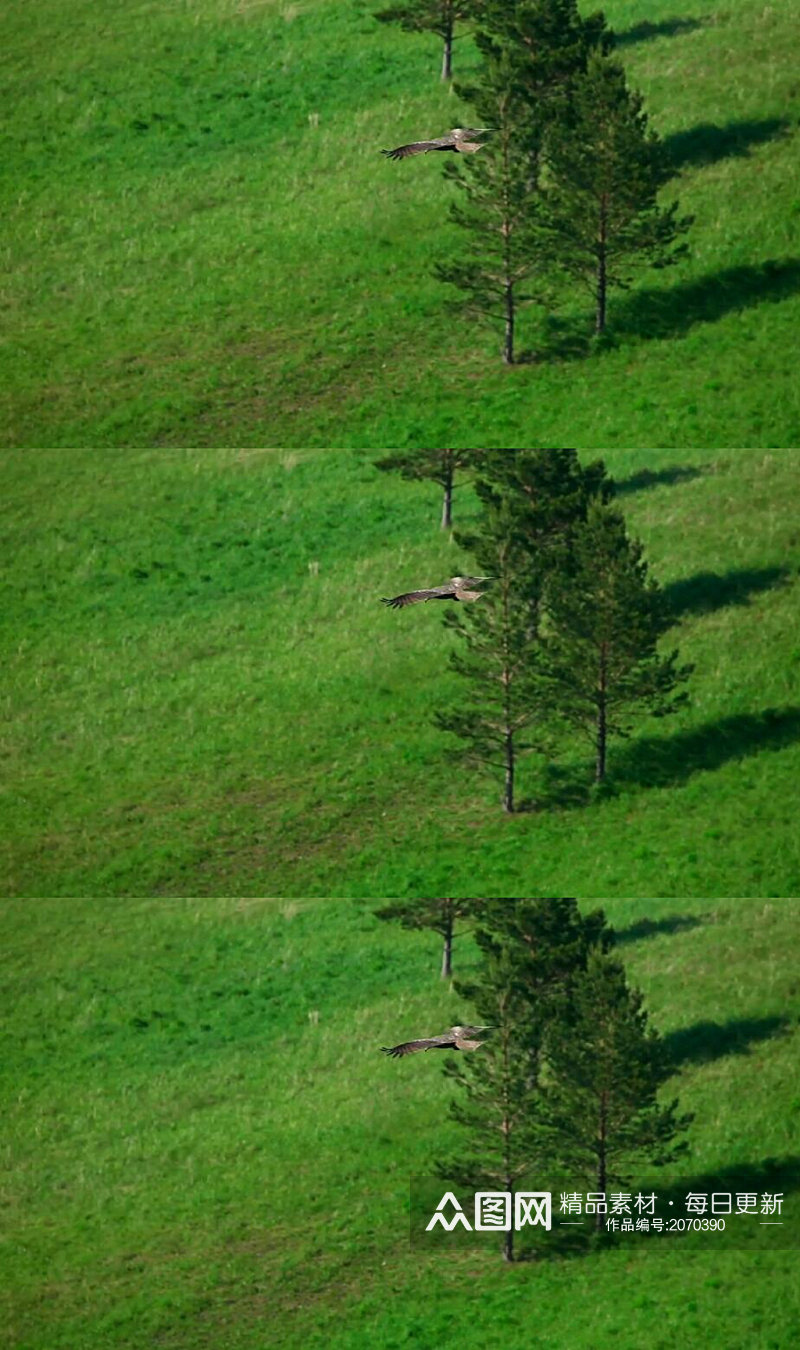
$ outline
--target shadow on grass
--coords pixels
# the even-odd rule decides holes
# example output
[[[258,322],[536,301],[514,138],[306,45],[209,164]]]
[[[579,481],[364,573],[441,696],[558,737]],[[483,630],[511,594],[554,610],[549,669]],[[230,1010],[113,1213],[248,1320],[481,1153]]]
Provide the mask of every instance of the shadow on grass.
[[[800,291],[800,258],[770,260],[762,264],[736,266],[666,289],[647,288],[631,293],[618,303],[612,315],[613,331],[619,335],[636,336],[652,339],[686,335],[699,322],[714,322],[737,310],[757,305],[765,301],[776,303],[788,298]]]
[[[605,347],[613,345],[613,341],[599,342],[593,332],[593,321],[587,316],[548,314],[543,318],[541,340],[537,348],[520,350],[516,357],[516,365],[542,364],[552,360],[568,360],[582,359]]]
[[[771,1017],[735,1019],[723,1024],[710,1021],[704,1021],[668,1034],[663,1037],[665,1049],[670,1061],[676,1068],[688,1063],[702,1064],[730,1055],[744,1055],[749,1053],[752,1045],[787,1033],[792,1023],[787,1016],[769,1016]]]
[[[766,750],[779,750],[800,741],[800,707],[787,707],[779,709],[768,709],[756,714],[735,714],[667,738],[645,737],[618,750],[614,757],[613,772],[616,782],[649,787],[662,787],[685,783],[697,772],[718,769],[728,762]]]
[[[717,770],[728,762],[769,750],[779,750],[800,742],[800,707],[786,707],[753,714],[737,714],[664,738],[646,737],[611,747],[609,777],[600,785],[593,781],[591,767],[588,763],[547,764],[542,771],[541,786],[536,797],[519,799],[516,808],[518,814],[558,809],[566,810],[584,807],[615,796],[620,789],[632,787],[668,787],[686,783],[696,772]]]
[[[519,351],[516,363],[522,365],[587,359],[618,347],[620,339],[635,338],[653,340],[685,336],[699,323],[714,323],[730,313],[767,302],[778,303],[800,292],[800,257],[729,268],[667,288],[649,287],[617,294],[610,303],[609,325],[602,335],[594,335],[592,315],[550,315],[545,319],[541,343],[536,350]]]
[[[704,614],[728,606],[749,604],[751,596],[785,584],[791,574],[789,568],[781,566],[766,568],[734,569],[725,574],[703,572],[682,580],[678,580],[665,586],[663,593],[671,614],[678,617],[688,614]]]
[[[664,934],[672,934],[702,926],[704,920],[697,916],[675,914],[656,920],[645,918],[637,921],[624,928],[614,930],[614,946]]]
[[[642,469],[625,479],[614,481],[614,496],[620,496],[659,486],[670,486],[701,477],[707,471],[700,467],[674,465],[658,470]]]
[[[669,163],[675,171],[689,166],[697,167],[711,164],[726,158],[745,157],[750,154],[752,148],[787,134],[792,125],[786,118],[769,118],[771,119],[731,121],[724,125],[701,123],[687,130],[674,133],[664,139],[664,147]]]
[[[591,771],[587,765],[548,763],[541,770],[539,791],[535,797],[518,798],[515,807],[516,814],[535,813],[552,809],[583,808],[598,797],[598,789],[591,777]]]
[[[615,48],[623,47],[663,37],[671,37],[694,31],[704,27],[706,22],[704,19],[675,17],[657,22],[642,21],[620,32],[613,34]]]
[[[717,1203],[725,1204],[730,1195],[731,1212],[726,1218],[725,1247],[745,1247],[764,1240],[761,1225],[763,1197],[778,1196],[783,1200],[781,1214],[764,1212],[764,1218],[788,1219],[781,1231],[781,1245],[786,1247],[788,1233],[796,1234],[797,1223],[788,1199],[800,1190],[800,1156],[788,1155],[778,1158],[768,1157],[754,1162],[744,1162],[697,1174],[679,1175],[674,1164],[666,1172],[650,1175],[622,1188],[633,1196],[656,1194],[657,1214],[681,1217],[686,1214],[686,1197],[691,1193],[705,1197],[709,1216],[712,1212],[713,1195],[724,1198]],[[723,1245],[721,1233],[678,1232],[650,1237],[639,1235],[629,1239],[613,1234],[596,1235],[592,1219],[568,1230],[559,1226],[558,1189],[573,1191],[572,1183],[553,1190],[553,1227],[546,1239],[541,1238],[532,1246],[519,1251],[516,1259],[522,1263],[556,1258],[579,1259],[604,1250],[618,1250],[624,1244],[643,1244],[652,1252],[716,1248]],[[749,1214],[737,1214],[739,1195],[755,1198],[755,1210]],[[619,1183],[608,1186],[608,1192],[613,1195]],[[637,1211],[634,1202],[631,1206],[635,1223]]]

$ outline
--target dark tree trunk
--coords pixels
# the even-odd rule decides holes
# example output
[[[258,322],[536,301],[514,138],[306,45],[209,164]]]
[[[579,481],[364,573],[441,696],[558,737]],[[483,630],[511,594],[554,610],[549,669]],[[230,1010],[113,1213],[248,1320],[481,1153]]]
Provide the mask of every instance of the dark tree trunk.
[[[607,267],[605,201],[601,205],[601,211],[598,240],[598,259],[596,285],[596,311],[595,330],[598,335],[604,331],[606,322]]]
[[[450,978],[452,971],[452,955],[453,933],[453,924],[452,917],[448,917],[447,923],[443,935],[443,956],[442,963],[441,978]]]
[[[604,781],[606,769],[607,723],[606,656],[605,646],[601,651],[601,660],[598,689],[598,706],[596,736],[596,767],[595,778],[598,783]]]
[[[605,699],[600,705],[598,712],[596,743],[596,771],[595,776],[598,783],[604,781],[606,770],[606,754],[607,732]]]
[[[505,777],[503,799],[503,809],[509,813],[513,813],[514,809],[514,761],[513,732],[507,732],[505,739]]]
[[[443,485],[444,491],[441,529],[450,529],[452,522],[453,471],[452,462],[448,462],[445,473],[445,477]]]
[[[505,304],[505,326],[502,359],[505,364],[514,364],[514,310],[513,283],[506,283],[504,300]]]
[[[606,289],[607,285],[605,256],[602,256],[598,263],[597,284],[596,301],[597,299],[595,330],[598,335],[604,331],[606,322]]]
[[[511,1227],[503,1235],[503,1247],[502,1251],[503,1259],[508,1262],[514,1262],[514,1232],[513,1228],[514,1212],[514,1180],[507,1176],[505,1180],[505,1191],[510,1194]],[[505,1119],[504,1124],[506,1146],[509,1140],[508,1133],[509,1122]]]
[[[453,25],[451,21],[447,27],[444,34],[444,45],[441,77],[442,81],[450,81],[452,74],[452,57]]]
[[[599,1152],[597,1179],[597,1192],[605,1194],[607,1177],[605,1105],[604,1101],[601,1108],[600,1154]],[[605,1215],[598,1211],[596,1215],[596,1228],[598,1232],[604,1232],[606,1227]]]

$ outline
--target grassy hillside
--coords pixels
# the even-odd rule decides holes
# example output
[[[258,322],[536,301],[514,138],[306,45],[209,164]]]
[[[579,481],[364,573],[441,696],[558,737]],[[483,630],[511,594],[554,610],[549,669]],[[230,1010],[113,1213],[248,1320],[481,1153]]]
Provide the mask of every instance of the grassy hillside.
[[[681,658],[695,663],[690,706],[671,719],[640,723],[631,741],[610,747],[610,794],[587,797],[592,753],[582,742],[567,743],[544,796],[537,766],[522,762],[517,795],[529,808],[508,819],[499,810],[500,785],[450,760],[451,740],[432,726],[433,710],[459,696],[459,681],[446,664],[451,642],[434,605],[395,614],[380,607],[379,597],[453,575],[466,564],[455,542],[439,531],[437,490],[380,474],[357,452],[14,453],[4,457],[3,700],[2,893],[9,895],[189,895],[380,896],[418,894],[744,895],[758,897],[800,895],[800,843],[796,826],[796,785],[800,768],[800,650],[797,637],[799,452],[694,452],[611,451],[606,457],[629,519],[674,607]],[[457,497],[456,524],[475,510],[467,488]]]
[[[478,1250],[446,1256],[409,1249],[407,1223],[408,1180],[455,1147],[459,1133],[445,1113],[451,1091],[434,1056],[393,1063],[377,1052],[391,1038],[448,1025],[464,1011],[453,990],[439,981],[436,941],[375,922],[367,905],[350,902],[102,901],[6,902],[1,908],[6,1022],[0,1073],[3,1097],[4,1343],[18,1350],[80,1350],[97,1347],[239,1350],[269,1346],[380,1347],[503,1344],[569,1350],[601,1346],[669,1350],[678,1343],[783,1350],[794,1342],[800,1311],[796,1251],[702,1249],[691,1254],[649,1246],[505,1268],[495,1252]],[[608,901],[625,960],[676,1060],[681,1106],[696,1115],[680,1177],[689,1189],[711,1190],[734,1169],[757,1189],[785,1193],[787,1212],[800,1203],[800,1159],[797,1155],[798,901]],[[473,960],[466,938],[456,949],[457,974]]]
[[[443,130],[464,118],[465,108],[438,80],[438,43],[374,22],[372,0],[192,0],[39,0],[5,15],[2,96],[6,112],[1,175],[5,229],[0,444],[27,446],[277,445],[306,446],[575,444],[582,447],[646,445],[775,447],[800,444],[800,402],[793,351],[800,315],[796,177],[798,101],[793,0],[731,0],[722,9],[688,0],[611,0],[606,9],[632,77],[671,152],[682,209],[695,214],[691,261],[666,273],[644,272],[631,292],[611,301],[612,346],[584,357],[566,355],[501,369],[497,338],[447,310],[451,294],[431,274],[432,263],[460,246],[446,213],[451,194],[436,155],[396,165],[380,160],[379,149]],[[567,294],[555,318],[559,332],[590,312],[585,299]],[[456,47],[456,73],[467,74],[476,58],[467,38]],[[541,349],[536,331],[522,318],[520,350]]]

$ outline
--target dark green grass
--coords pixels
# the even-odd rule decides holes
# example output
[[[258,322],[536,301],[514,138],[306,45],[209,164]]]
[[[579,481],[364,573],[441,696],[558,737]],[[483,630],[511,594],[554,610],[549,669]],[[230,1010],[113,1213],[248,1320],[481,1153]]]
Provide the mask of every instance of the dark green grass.
[[[434,1055],[394,1064],[378,1054],[380,1045],[456,1021],[465,1011],[451,987],[438,981],[438,941],[374,921],[369,905],[350,901],[7,901],[2,907],[4,1039],[0,1070],[3,1110],[4,1343],[21,1350],[145,1347],[381,1346],[461,1344],[481,1350],[489,1343],[577,1350],[601,1345],[666,1350],[679,1343],[780,1350],[792,1345],[800,1311],[796,1252],[775,1250],[658,1252],[651,1246],[506,1268],[490,1248],[445,1257],[408,1248],[407,1183],[457,1146],[459,1134],[445,1112],[451,1090]],[[680,1067],[675,1089],[695,1118],[679,1179],[771,1175],[789,1210],[798,1205],[797,980],[798,901],[608,901],[606,911],[621,934],[621,951]],[[471,943],[456,944],[456,974],[472,965]]]
[[[800,401],[792,351],[800,317],[796,174],[798,101],[792,0],[735,0],[722,11],[687,0],[612,0],[607,15],[622,37],[621,51],[674,158],[682,208],[695,214],[691,262],[665,273],[646,272],[610,305],[611,345],[580,355],[591,320],[589,300],[566,295],[550,336],[554,358],[501,369],[496,336],[449,312],[450,291],[432,278],[432,263],[458,246],[457,230],[447,223],[448,187],[436,156],[389,165],[378,150],[462,120],[465,109],[437,80],[438,43],[373,22],[370,4],[347,0],[252,4],[215,0],[191,4],[41,1],[6,15],[3,96],[7,127],[3,145],[5,264],[1,443],[21,446],[549,444],[771,447],[800,444]],[[519,349],[525,358],[543,350],[534,320],[522,317]],[[475,55],[467,39],[457,47],[457,69],[468,74]]]
[[[542,893],[785,896],[800,893],[800,859],[795,800],[800,761],[800,650],[797,633],[799,452],[611,452],[606,456],[627,514],[675,608],[681,658],[695,663],[690,706],[669,720],[639,722],[632,740],[611,746],[609,793],[591,795],[591,746],[571,741],[543,780],[543,766],[524,760],[518,778],[520,814],[506,818],[499,809],[500,783],[450,759],[453,743],[432,725],[433,711],[459,696],[459,679],[448,670],[449,636],[434,605],[395,614],[380,607],[380,597],[455,574],[469,561],[438,527],[438,490],[377,473],[358,452],[205,451],[8,454],[4,458],[3,701],[2,893],[10,895],[225,894],[308,896]],[[456,500],[456,523],[468,519],[475,503],[467,489]]]

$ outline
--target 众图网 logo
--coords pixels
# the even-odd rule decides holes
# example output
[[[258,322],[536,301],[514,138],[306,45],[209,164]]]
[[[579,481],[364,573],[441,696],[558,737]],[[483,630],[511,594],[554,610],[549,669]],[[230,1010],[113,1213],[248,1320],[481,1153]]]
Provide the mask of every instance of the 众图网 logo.
[[[450,1233],[458,1226],[469,1232],[518,1231],[530,1227],[540,1226],[550,1231],[552,1223],[552,1196],[550,1191],[520,1191],[513,1194],[505,1191],[491,1192],[475,1192],[472,1223],[452,1191],[444,1194],[426,1227],[428,1233],[438,1226]]]
[[[536,1229],[547,1236],[546,1242],[580,1244],[581,1234],[587,1239],[601,1233],[609,1240],[627,1241],[648,1238],[660,1244],[679,1235],[715,1245],[769,1245],[778,1249],[800,1249],[800,1214],[787,1213],[785,1193],[755,1189],[698,1191],[674,1187],[657,1192],[647,1187],[637,1191],[572,1191],[551,1185],[549,1190],[537,1189],[546,1179],[533,1176],[525,1180],[532,1189],[464,1190],[441,1178],[412,1178],[410,1200],[410,1241],[423,1246],[480,1244],[489,1234],[529,1233],[534,1242]]]

